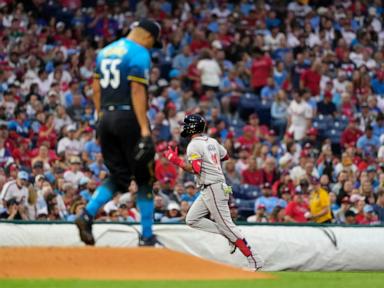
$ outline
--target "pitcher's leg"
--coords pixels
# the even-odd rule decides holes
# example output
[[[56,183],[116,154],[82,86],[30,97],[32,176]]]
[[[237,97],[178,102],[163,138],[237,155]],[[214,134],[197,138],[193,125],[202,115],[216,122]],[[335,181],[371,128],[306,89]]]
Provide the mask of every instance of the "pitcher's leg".
[[[222,234],[218,227],[217,223],[214,222],[206,217],[209,213],[209,211],[206,205],[203,200],[201,194],[195,201],[190,208],[186,217],[186,224],[191,227],[197,229],[204,231],[218,234]]]

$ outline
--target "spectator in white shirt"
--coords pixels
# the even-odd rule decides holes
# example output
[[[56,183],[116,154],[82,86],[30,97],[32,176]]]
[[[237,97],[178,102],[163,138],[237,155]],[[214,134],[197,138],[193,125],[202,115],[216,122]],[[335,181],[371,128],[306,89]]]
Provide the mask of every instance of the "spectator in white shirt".
[[[19,171],[16,180],[12,180],[6,183],[3,187],[0,197],[1,201],[2,201],[3,207],[8,209],[8,203],[12,198],[14,201],[17,205],[18,209],[19,219],[27,219],[27,209],[28,191],[27,184],[28,186],[29,174],[25,171]],[[8,214],[10,214],[11,211],[8,211]]]
[[[81,162],[79,157],[75,156],[72,156],[70,160],[70,168],[64,174],[64,180],[71,183],[77,187],[78,187],[80,180],[84,177],[85,177],[84,173],[80,171],[81,166]]]
[[[342,94],[346,92],[346,88],[348,83],[350,82],[346,81],[347,77],[346,72],[342,70],[339,70],[337,74],[337,78],[333,80],[333,93],[337,93],[341,95]]]
[[[222,74],[221,68],[220,67],[216,60],[211,57],[211,52],[208,50],[204,50],[201,55],[201,57],[198,63],[197,64],[197,69],[200,71],[201,83],[203,85],[204,90],[213,89],[214,91],[218,91],[220,83],[220,77]]]
[[[36,82],[38,84],[39,90],[39,94],[45,96],[47,95],[51,87],[52,79],[51,81],[48,77],[48,75],[44,69],[41,69],[38,73],[38,78]]]
[[[82,150],[82,145],[80,141],[76,138],[76,129],[75,125],[69,125],[67,128],[67,136],[61,139],[58,143],[57,152],[59,155],[63,153],[65,153],[65,155],[67,159],[71,157],[72,156],[79,156]]]
[[[302,99],[302,95],[299,93],[294,93],[294,99],[290,104],[288,108],[288,116],[289,129],[288,131],[294,133],[294,140],[298,141],[302,140],[305,136],[307,130],[310,126],[313,113],[311,108],[309,104]]]

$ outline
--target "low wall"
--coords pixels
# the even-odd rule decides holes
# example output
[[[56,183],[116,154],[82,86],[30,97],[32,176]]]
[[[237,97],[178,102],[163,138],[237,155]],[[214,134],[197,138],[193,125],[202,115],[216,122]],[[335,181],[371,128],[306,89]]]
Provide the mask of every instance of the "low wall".
[[[240,225],[240,227],[250,243],[266,260],[265,270],[270,271],[293,270],[309,271],[320,270],[328,271],[343,270],[384,270],[384,227],[357,227],[323,226]],[[230,255],[228,241],[219,235],[212,234],[192,229],[184,225],[167,225],[155,225],[154,229],[159,239],[167,248],[226,263],[233,265],[247,267],[247,260],[237,251],[234,255]],[[73,224],[63,223],[44,224],[38,223],[11,223],[1,222],[0,227],[0,246],[4,247],[17,246],[82,246],[76,228]],[[97,246],[128,247],[137,246],[140,225],[110,224],[100,224],[94,224],[94,232],[97,242]]]

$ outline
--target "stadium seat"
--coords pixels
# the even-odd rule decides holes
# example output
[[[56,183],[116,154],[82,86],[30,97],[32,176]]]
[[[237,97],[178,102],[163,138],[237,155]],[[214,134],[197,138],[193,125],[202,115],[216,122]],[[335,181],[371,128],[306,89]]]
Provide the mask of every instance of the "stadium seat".
[[[259,187],[251,185],[245,184],[244,184],[237,187],[232,187],[234,197],[240,199],[255,199],[260,196],[261,192]]]
[[[254,210],[255,200],[236,199],[235,198],[235,203],[237,206],[239,215],[240,215],[244,218],[246,218],[254,214]]]
[[[256,106],[259,101],[258,99],[255,95],[248,93],[247,93],[241,97],[239,103],[238,107],[238,111],[239,115],[242,120],[247,121],[249,115],[255,112]]]

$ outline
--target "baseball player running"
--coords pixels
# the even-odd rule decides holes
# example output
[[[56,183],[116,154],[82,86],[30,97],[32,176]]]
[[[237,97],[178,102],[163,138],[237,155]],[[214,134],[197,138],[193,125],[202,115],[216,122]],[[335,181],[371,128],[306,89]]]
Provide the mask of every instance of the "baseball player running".
[[[177,147],[174,151],[171,147],[165,153],[166,158],[172,163],[186,171],[194,174],[198,185],[200,186],[201,193],[191,207],[186,217],[186,223],[191,227],[205,231],[222,235],[228,239],[232,247],[231,255],[238,248],[248,260],[251,270],[255,271],[261,269],[264,262],[260,256],[255,253],[248,244],[241,232],[232,221],[228,204],[229,199],[229,195],[232,191],[231,187],[226,185],[224,176],[222,171],[221,162],[228,160],[227,150],[214,139],[203,134],[205,130],[206,123],[203,117],[197,114],[193,114],[185,117],[181,134],[182,137],[192,137],[187,149],[187,162],[178,156]],[[214,221],[205,217],[210,214]]]

